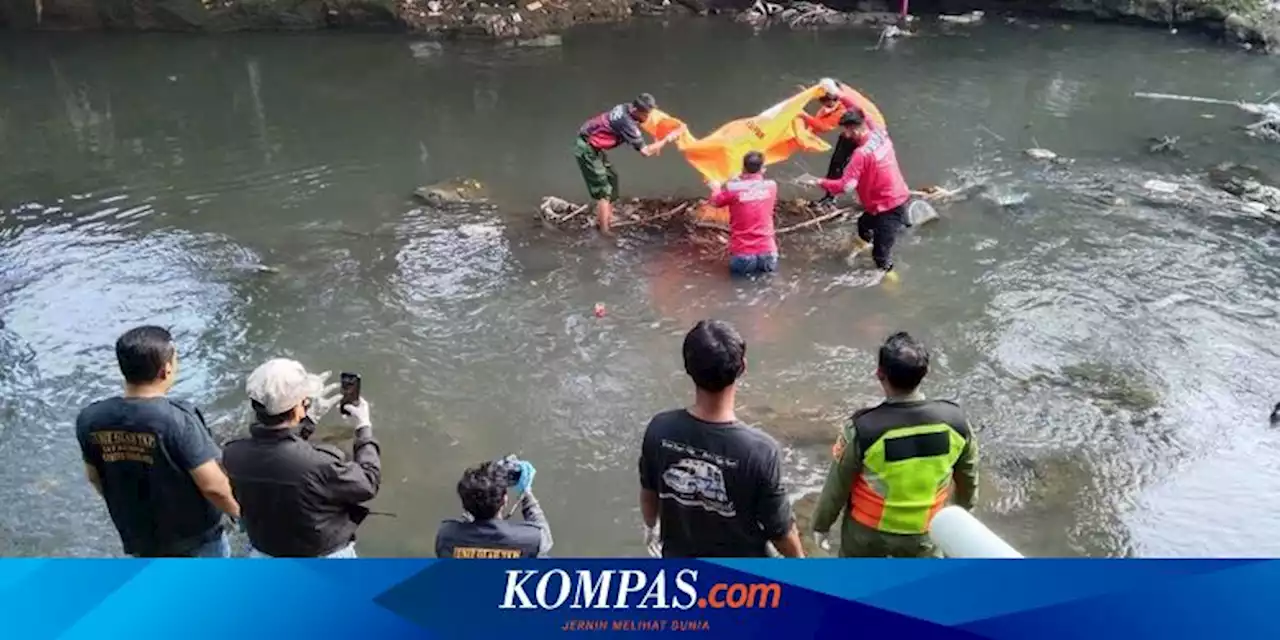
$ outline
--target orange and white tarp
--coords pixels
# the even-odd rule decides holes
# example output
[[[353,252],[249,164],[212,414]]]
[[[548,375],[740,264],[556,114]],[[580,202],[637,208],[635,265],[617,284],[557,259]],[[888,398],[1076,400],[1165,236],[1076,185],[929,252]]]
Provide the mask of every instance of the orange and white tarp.
[[[830,144],[820,138],[801,118],[806,106],[824,93],[820,86],[813,86],[753,116],[731,121],[705,137],[695,138],[684,122],[656,108],[641,126],[645,132],[657,139],[673,136],[676,147],[705,180],[723,183],[740,173],[743,156],[752,150],[764,153],[766,165],[785,160],[797,152],[823,152],[831,149]],[[698,213],[703,218],[727,220],[727,212],[708,208]],[[872,119],[883,125],[883,119],[873,103],[863,98],[866,104],[864,109]],[[830,117],[825,113],[819,113],[819,118]],[[837,122],[840,113],[833,116]]]

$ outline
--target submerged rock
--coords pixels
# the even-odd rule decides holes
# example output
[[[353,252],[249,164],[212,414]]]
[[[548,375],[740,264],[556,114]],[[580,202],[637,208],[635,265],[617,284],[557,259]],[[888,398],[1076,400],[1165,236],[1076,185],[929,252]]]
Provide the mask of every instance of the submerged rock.
[[[487,193],[483,184],[476,180],[463,178],[456,178],[417,188],[414,192],[415,197],[429,204],[436,205],[475,202],[481,202],[487,199]]]

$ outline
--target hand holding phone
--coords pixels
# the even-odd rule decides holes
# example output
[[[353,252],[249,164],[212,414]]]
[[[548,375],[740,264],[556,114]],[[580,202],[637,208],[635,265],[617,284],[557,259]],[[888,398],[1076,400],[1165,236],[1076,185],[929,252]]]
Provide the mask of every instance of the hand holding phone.
[[[340,402],[340,410],[343,415],[350,415],[344,405],[356,404],[360,401],[361,395],[361,377],[355,373],[344,372],[340,374],[340,387],[342,395]]]

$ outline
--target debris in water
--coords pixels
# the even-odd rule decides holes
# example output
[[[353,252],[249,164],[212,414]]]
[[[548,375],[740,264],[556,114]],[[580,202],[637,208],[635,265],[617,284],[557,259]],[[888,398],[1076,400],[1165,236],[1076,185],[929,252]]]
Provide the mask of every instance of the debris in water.
[[[633,198],[615,204],[613,228],[641,227],[652,230],[661,230],[676,227],[690,227],[718,232],[729,232],[727,209],[712,208],[703,198]],[[806,199],[797,198],[778,201],[775,208],[776,234],[783,235],[799,231],[813,229],[821,231],[823,225],[829,222],[837,222],[851,214],[855,217],[860,212],[854,207],[827,210],[816,207]],[[538,210],[539,217],[548,224],[564,228],[574,227],[589,228],[596,224],[593,216],[583,214],[590,209],[590,204],[577,204],[555,196],[548,196],[543,198]],[[967,197],[968,188],[949,189],[935,186],[911,192],[916,196],[932,203],[958,200]]]
[[[410,42],[409,47],[411,51],[412,55],[415,59],[426,59],[438,56],[443,52],[443,45],[438,42],[428,41]]]
[[[1210,184],[1216,188],[1239,198],[1252,210],[1257,211],[1257,205],[1262,205],[1268,212],[1280,213],[1280,188],[1266,183],[1267,177],[1264,173],[1255,167],[1230,163],[1223,163],[1210,170],[1208,176]]]
[[[1153,137],[1148,139],[1150,143],[1148,149],[1149,153],[1158,154],[1162,153],[1176,155],[1185,155],[1176,146],[1180,139],[1180,136],[1162,136],[1158,138]]]
[[[1050,161],[1055,160],[1059,157],[1055,152],[1042,148],[1029,148],[1024,150],[1024,154],[1033,159]]]
[[[1159,193],[1170,194],[1174,193],[1179,189],[1179,185],[1172,183],[1156,179],[1152,179],[1145,182],[1142,186],[1147,190]]]
[[[1200,97],[1158,93],[1136,92],[1133,96],[1150,99],[1167,100],[1234,106],[1246,112],[1261,117],[1258,121],[1246,127],[1246,133],[1251,136],[1274,142],[1280,142],[1280,104],[1269,101],[1275,98],[1276,94],[1269,96],[1263,103],[1253,103]]]
[[[606,314],[606,309],[604,303],[596,303],[593,310],[595,317],[599,318],[603,318]]]
[[[539,47],[557,47],[562,45],[562,36],[554,34],[548,34],[534,38],[524,39],[515,41],[515,46],[528,48]]]
[[[973,11],[969,13],[957,15],[939,15],[939,20],[945,23],[951,24],[966,25],[978,23],[982,20],[985,14],[983,11]]]

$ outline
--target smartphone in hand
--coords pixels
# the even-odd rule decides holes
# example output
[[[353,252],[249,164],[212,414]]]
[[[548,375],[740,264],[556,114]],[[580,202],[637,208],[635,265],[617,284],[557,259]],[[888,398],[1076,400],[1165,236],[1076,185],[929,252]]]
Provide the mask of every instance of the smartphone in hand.
[[[361,387],[361,377],[355,373],[344,372],[340,374],[340,387],[342,395],[340,402],[340,410],[343,415],[348,415],[344,405],[352,404],[356,404],[360,401]]]

